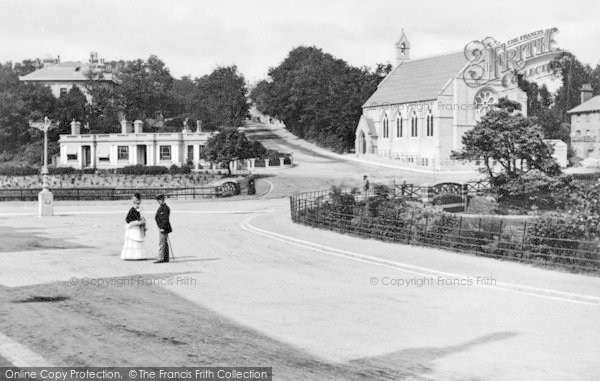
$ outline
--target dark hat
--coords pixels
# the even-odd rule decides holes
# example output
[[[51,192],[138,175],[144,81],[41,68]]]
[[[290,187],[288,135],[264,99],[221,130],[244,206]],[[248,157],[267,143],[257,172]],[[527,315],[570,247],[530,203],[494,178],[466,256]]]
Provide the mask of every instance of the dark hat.
[[[164,194],[159,194],[156,196],[156,200],[164,200],[165,198]]]

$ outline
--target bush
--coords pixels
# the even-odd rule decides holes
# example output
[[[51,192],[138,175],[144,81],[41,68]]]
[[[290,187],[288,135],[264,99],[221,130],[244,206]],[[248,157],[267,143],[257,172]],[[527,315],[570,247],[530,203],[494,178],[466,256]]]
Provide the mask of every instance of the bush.
[[[152,166],[136,165],[128,166],[116,169],[116,173],[120,174],[137,175],[147,175],[168,174],[169,172],[169,168],[162,166]]]
[[[509,207],[514,207],[526,210],[533,208],[548,210],[563,208],[567,206],[571,198],[570,194],[575,191],[576,187],[571,176],[566,175],[554,177],[549,176],[538,170],[533,170],[515,178],[502,178],[499,182],[495,184],[494,189],[498,196],[498,201],[502,204]]]
[[[463,203],[463,200],[462,196],[456,194],[450,193],[444,193],[435,196],[432,201],[433,206],[434,205],[438,205],[451,204]]]
[[[58,167],[54,168],[50,168],[49,170],[49,174],[54,175],[64,175],[76,173],[77,171],[75,168],[71,167]]]
[[[498,204],[493,197],[485,196],[472,196],[474,197],[469,197],[469,199],[466,212],[472,214],[493,214],[497,212]]]
[[[506,220],[495,218],[462,217],[401,199],[389,199],[373,197],[363,201],[357,201],[354,193],[344,191],[333,186],[328,199],[319,197],[310,200],[310,205],[292,213],[293,220],[312,226],[389,241],[412,243],[474,253],[478,255],[510,259],[533,263],[555,264],[569,269],[597,271],[599,266],[600,235],[598,229],[600,220],[600,184],[589,195],[587,203],[575,213],[539,218],[524,225],[524,221]],[[493,203],[481,203],[493,208]]]
[[[561,263],[573,265],[581,265],[580,259],[589,259],[597,261],[599,259],[598,252],[600,245],[598,245],[598,226],[595,219],[588,219],[587,216],[583,216],[560,214],[555,214],[548,216],[536,219],[534,223],[530,225],[527,232],[528,242],[528,249],[534,258],[538,257],[544,260],[549,260],[554,263]]]
[[[31,167],[19,166],[10,166],[6,167],[0,167],[0,175],[5,176],[25,176],[36,175],[40,173],[40,169]]]
[[[385,185],[381,184],[375,184],[374,183],[373,188],[374,197],[378,199],[388,199],[391,192],[389,187]]]

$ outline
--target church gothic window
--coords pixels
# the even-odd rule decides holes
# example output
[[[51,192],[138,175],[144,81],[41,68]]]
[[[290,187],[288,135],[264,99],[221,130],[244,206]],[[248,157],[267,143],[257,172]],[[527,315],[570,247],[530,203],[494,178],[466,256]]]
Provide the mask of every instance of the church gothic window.
[[[412,137],[416,137],[418,134],[418,130],[417,117],[416,112],[413,111],[411,118],[411,135]]]
[[[389,138],[389,122],[387,116],[384,116],[383,123],[383,138]]]
[[[403,135],[403,127],[402,116],[400,113],[397,115],[396,122],[396,136],[397,138],[401,138]]]
[[[426,135],[429,136],[433,136],[433,116],[431,112],[431,109],[429,109],[427,114],[426,121]]]

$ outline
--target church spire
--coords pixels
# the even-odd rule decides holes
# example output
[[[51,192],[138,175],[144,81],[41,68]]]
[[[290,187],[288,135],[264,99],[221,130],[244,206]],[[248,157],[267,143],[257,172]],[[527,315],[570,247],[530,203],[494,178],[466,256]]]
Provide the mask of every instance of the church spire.
[[[410,59],[410,43],[403,29],[401,31],[402,33],[400,39],[396,42],[395,46],[396,52],[396,67],[403,62]]]

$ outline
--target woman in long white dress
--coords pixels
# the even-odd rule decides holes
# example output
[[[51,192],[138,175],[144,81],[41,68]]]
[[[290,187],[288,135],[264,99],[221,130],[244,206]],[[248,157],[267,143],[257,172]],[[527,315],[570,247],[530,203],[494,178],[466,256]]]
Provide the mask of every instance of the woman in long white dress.
[[[133,194],[132,201],[133,205],[126,217],[124,243],[121,255],[121,259],[126,260],[139,260],[148,259],[145,252],[144,243],[146,228],[146,221],[140,212],[141,197],[139,193]]]

